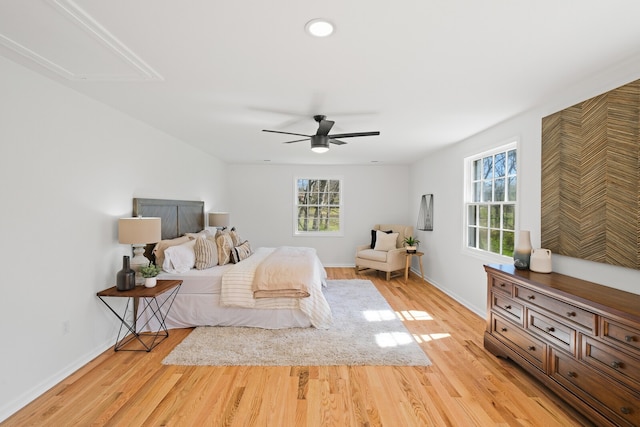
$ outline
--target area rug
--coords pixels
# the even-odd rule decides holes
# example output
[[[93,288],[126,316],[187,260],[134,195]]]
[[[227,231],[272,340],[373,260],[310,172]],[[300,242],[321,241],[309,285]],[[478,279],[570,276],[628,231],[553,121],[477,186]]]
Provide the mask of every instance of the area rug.
[[[334,324],[329,329],[299,328],[275,330],[235,327],[197,327],[161,363],[168,365],[251,366],[321,366],[350,365],[429,366],[431,362],[386,301],[369,280],[330,280],[324,290],[325,296],[332,310]]]

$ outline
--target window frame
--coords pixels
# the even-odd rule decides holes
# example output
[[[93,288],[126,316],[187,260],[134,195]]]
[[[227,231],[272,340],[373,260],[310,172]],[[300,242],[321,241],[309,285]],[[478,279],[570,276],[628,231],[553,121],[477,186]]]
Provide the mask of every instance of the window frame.
[[[294,177],[293,184],[293,208],[292,212],[293,236],[296,237],[344,237],[344,180],[343,176],[318,176],[312,175],[310,176],[304,175]],[[339,192],[339,204],[330,206],[337,206],[339,210],[338,218],[339,230],[335,231],[302,231],[298,230],[298,210],[301,205],[299,204],[298,181],[301,180],[337,181],[338,181],[340,189]]]
[[[491,262],[506,263],[513,261],[513,257],[490,251],[490,248],[486,249],[481,249],[477,247],[469,247],[469,206],[476,204],[486,204],[490,206],[500,206],[511,204],[509,201],[501,202],[477,202],[473,201],[473,166],[475,161],[501,153],[507,153],[512,150],[516,151],[515,155],[516,161],[516,183],[515,187],[516,193],[516,199],[513,204],[514,208],[513,218],[514,250],[516,242],[516,234],[519,227],[520,195],[520,184],[522,173],[522,168],[520,152],[520,144],[518,138],[509,138],[509,142],[503,143],[493,148],[465,157],[464,162],[464,184],[462,247],[462,252]],[[490,218],[488,218],[488,226],[491,230]],[[503,224],[501,224],[500,231],[504,230]],[[505,182],[508,175],[508,171],[505,175]],[[505,185],[505,192],[508,191]],[[491,182],[496,182],[493,178]]]

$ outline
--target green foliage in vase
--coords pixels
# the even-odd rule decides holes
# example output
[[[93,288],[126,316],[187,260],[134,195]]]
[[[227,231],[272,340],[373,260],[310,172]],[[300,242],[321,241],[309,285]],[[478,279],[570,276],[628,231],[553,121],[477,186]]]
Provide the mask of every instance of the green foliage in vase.
[[[413,236],[408,236],[410,237],[406,237],[403,242],[405,245],[406,246],[415,246],[419,244],[420,242],[419,240],[414,238]]]
[[[162,271],[161,268],[151,263],[149,263],[149,265],[141,267],[139,271],[141,275],[145,278],[148,278],[155,277]]]

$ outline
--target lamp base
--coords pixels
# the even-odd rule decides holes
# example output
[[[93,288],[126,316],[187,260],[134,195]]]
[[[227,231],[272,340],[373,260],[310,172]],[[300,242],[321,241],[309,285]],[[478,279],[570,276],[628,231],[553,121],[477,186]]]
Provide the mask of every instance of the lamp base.
[[[150,261],[144,256],[145,244],[133,244],[133,248],[134,257],[131,259],[130,264],[131,269],[135,271],[135,281],[136,285],[144,285],[145,280],[140,273],[140,269],[141,267],[149,265]]]

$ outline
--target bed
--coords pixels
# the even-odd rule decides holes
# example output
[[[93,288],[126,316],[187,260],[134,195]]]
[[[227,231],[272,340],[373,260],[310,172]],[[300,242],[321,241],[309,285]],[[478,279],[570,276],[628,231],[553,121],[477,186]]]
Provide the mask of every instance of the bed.
[[[271,329],[316,327],[327,328],[331,323],[331,311],[322,292],[326,279],[326,272],[315,252],[309,248],[255,248],[247,258],[241,261],[199,270],[195,269],[173,274],[163,271],[157,279],[181,279],[183,283],[165,320],[167,329],[201,326],[238,326]],[[184,236],[201,232],[204,228],[204,202],[156,199],[133,198],[133,216],[161,217],[162,241],[178,240]],[[264,298],[253,298],[254,290],[249,282],[255,277],[267,275],[276,269],[267,262],[275,258],[275,253],[281,253],[285,256],[295,255],[300,250],[312,258],[304,289],[308,290],[308,297],[288,297],[276,296]],[[155,318],[142,317],[137,324],[146,325],[145,329],[153,330],[159,327]],[[155,262],[154,245],[146,245],[145,256]],[[289,270],[289,265],[282,263],[282,269]],[[296,256],[289,258],[294,262]]]

